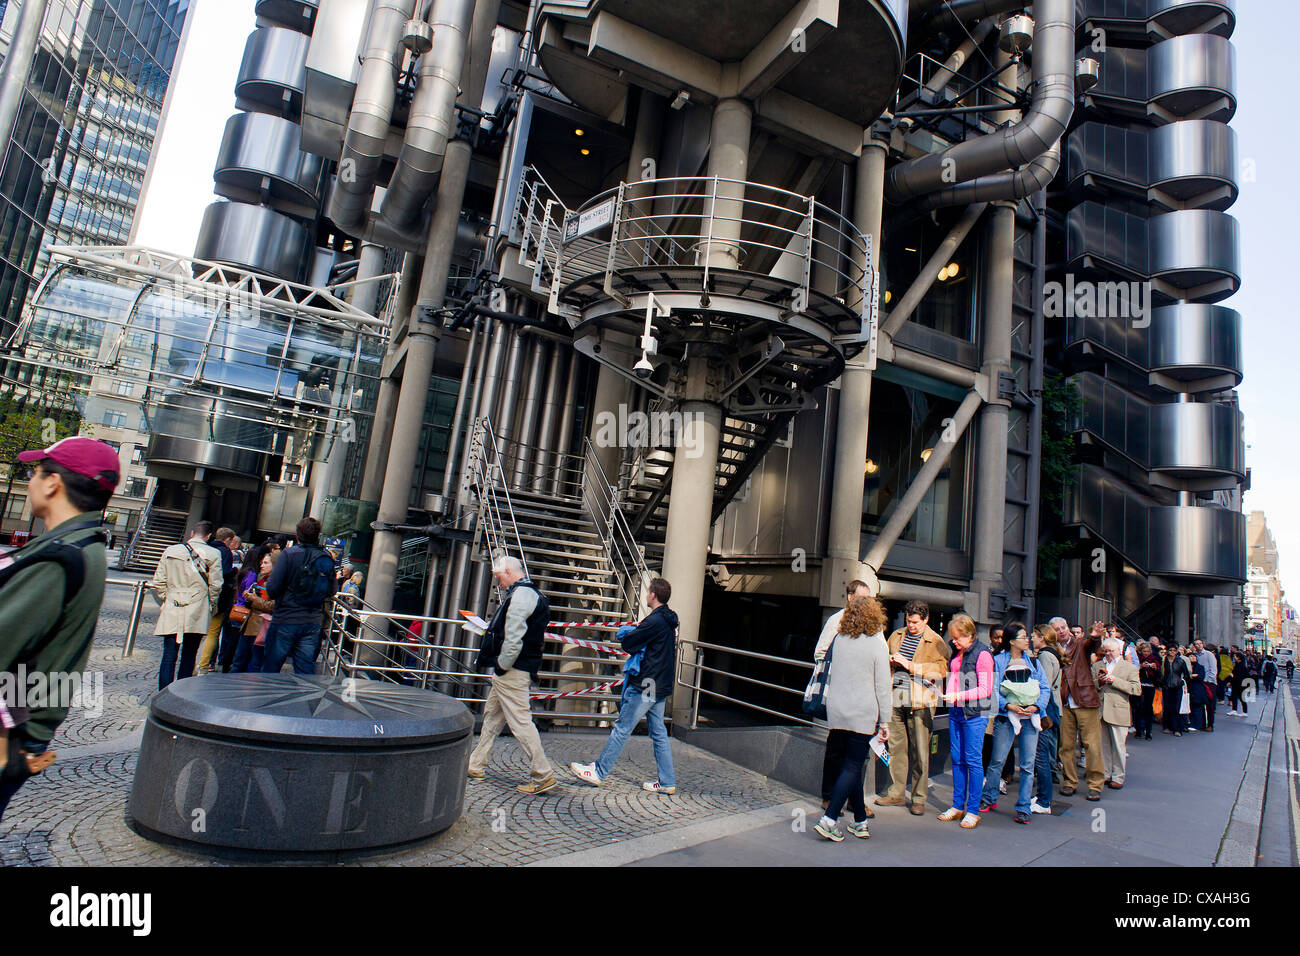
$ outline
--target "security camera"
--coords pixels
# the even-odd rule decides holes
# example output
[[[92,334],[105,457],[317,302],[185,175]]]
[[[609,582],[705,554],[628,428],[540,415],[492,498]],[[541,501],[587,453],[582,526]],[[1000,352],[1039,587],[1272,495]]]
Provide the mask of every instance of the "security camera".
[[[633,369],[636,376],[641,379],[646,379],[650,378],[654,371],[654,366],[649,360],[648,356],[643,354],[642,358],[636,363]]]

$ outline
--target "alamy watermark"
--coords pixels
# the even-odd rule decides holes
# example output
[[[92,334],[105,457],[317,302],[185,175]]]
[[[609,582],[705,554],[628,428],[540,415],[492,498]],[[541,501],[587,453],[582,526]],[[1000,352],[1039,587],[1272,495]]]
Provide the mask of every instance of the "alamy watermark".
[[[102,672],[60,672],[29,671],[26,664],[18,664],[13,671],[0,672],[0,703],[8,710],[23,709],[30,710],[57,709],[80,710],[85,717],[95,718],[103,715],[104,699],[104,681]]]
[[[699,457],[702,453],[701,431],[702,415],[696,412],[652,412],[630,411],[627,405],[621,403],[616,411],[608,410],[597,413],[594,420],[593,442],[597,447],[642,449],[647,448],[672,448],[691,458]]]
[[[1130,321],[1135,329],[1149,326],[1152,300],[1150,281],[1110,282],[1076,281],[1074,274],[1066,274],[1064,282],[1051,281],[1044,284],[1044,315],[1049,318],[1104,318]]]

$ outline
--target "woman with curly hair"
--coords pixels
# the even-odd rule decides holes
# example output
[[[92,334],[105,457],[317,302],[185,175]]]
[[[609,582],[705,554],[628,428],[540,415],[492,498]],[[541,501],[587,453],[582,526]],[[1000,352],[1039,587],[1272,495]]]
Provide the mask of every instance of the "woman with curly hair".
[[[887,725],[892,712],[889,654],[884,635],[886,616],[878,601],[871,597],[854,597],[846,609],[830,650],[831,660],[826,695],[829,730],[843,743],[844,758],[825,813],[813,829],[823,837],[834,842],[842,842],[845,836],[836,823],[847,802],[852,810],[854,822],[847,827],[849,833],[863,839],[869,838],[863,783],[864,765],[871,756],[869,743],[872,736],[879,732],[883,741],[888,739]]]

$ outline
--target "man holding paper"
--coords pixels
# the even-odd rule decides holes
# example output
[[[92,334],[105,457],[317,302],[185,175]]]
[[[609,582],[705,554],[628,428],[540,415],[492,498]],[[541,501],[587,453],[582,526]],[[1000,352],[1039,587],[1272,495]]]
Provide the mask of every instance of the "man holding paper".
[[[473,780],[484,778],[492,747],[503,728],[508,726],[529,760],[531,781],[516,788],[523,794],[540,794],[552,789],[558,784],[543,749],[530,709],[530,684],[538,675],[550,610],[548,600],[526,576],[518,558],[501,555],[494,560],[492,572],[498,586],[506,590],[500,604],[487,628],[477,660],[477,667],[490,670],[491,687],[486,702],[479,742],[469,760],[468,777]]]

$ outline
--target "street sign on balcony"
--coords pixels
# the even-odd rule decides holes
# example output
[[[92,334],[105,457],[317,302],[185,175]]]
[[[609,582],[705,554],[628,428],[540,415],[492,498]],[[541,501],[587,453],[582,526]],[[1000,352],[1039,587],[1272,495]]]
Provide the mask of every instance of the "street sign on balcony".
[[[593,233],[612,224],[617,197],[612,196],[607,199],[589,208],[570,215],[565,221],[563,237],[563,243],[568,244],[576,239]]]

